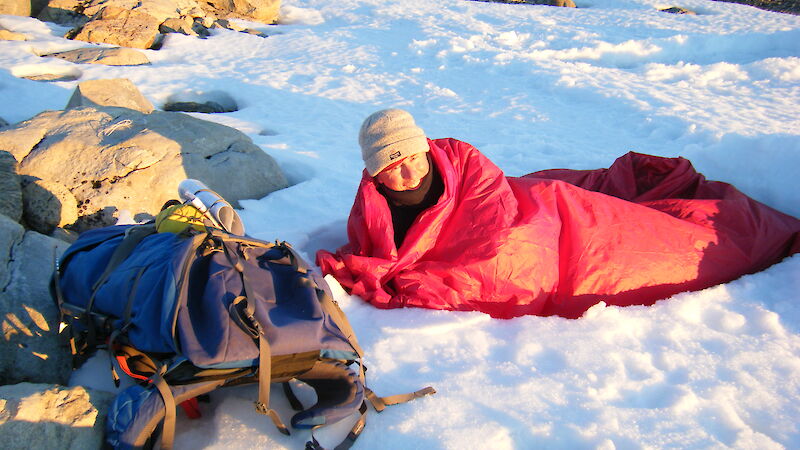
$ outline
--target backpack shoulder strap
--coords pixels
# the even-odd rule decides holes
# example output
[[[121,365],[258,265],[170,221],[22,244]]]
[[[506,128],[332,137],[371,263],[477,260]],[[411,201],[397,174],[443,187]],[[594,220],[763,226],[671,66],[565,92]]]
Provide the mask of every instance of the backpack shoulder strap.
[[[126,230],[124,237],[122,241],[112,254],[104,271],[93,286],[93,290],[97,290],[107,279],[114,270],[124,261],[129,257],[137,245],[146,237],[156,233],[156,229],[155,224],[149,223],[141,225],[134,226]]]

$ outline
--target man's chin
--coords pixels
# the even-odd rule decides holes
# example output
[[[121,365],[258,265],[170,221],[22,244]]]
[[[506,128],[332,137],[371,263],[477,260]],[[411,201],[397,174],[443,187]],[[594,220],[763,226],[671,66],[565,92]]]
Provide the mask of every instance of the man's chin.
[[[422,180],[419,180],[413,187],[405,186],[403,190],[406,191],[413,191],[419,189],[422,184]]]

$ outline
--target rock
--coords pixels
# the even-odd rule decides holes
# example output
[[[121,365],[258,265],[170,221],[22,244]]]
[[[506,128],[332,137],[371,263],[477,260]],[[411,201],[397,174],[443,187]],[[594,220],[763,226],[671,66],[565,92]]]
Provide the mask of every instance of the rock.
[[[9,152],[0,150],[0,214],[4,215],[16,222],[19,222],[22,216],[22,201],[21,180],[16,171],[16,166],[17,162],[13,155]]]
[[[152,112],[154,107],[140,92],[129,79],[101,79],[80,82],[67,104],[65,109],[87,106],[111,106],[128,108],[146,113]]]
[[[133,109],[109,107],[82,107],[59,111],[47,111],[0,132],[0,148],[6,148],[19,160],[18,173],[60,183],[72,192],[79,204],[79,220],[74,228],[77,232],[90,227],[114,223],[114,211],[128,210],[135,218],[139,214],[154,215],[166,201],[177,197],[177,185],[186,178],[199,179],[237,207],[239,199],[259,198],[288,185],[285,177],[273,159],[241,132],[232,128],[175,112],[155,111],[147,115]]]
[[[217,19],[211,26],[212,29],[217,28],[225,29],[244,33],[254,35],[261,37],[268,37],[269,35],[261,31],[243,26],[231,21],[224,19]]]
[[[67,188],[60,184],[52,181],[36,179],[31,177],[24,177],[22,190],[23,200],[23,214],[26,224],[33,230],[46,235],[51,235],[56,228],[74,224],[78,218],[77,200]]]
[[[75,63],[85,63],[100,64],[114,66],[130,66],[151,64],[145,53],[129,48],[119,48],[89,47],[66,51],[53,53],[42,55],[44,57],[54,57]]]
[[[71,370],[71,356],[58,334],[57,311],[48,288],[55,264],[55,259],[69,246],[65,242],[31,231],[25,232],[22,226],[4,215],[0,215],[0,286],[5,286],[0,292],[0,315],[3,337],[0,347],[0,384],[11,384],[25,381],[64,384],[68,381]]]
[[[190,18],[169,18],[160,24],[159,31],[164,34],[176,32],[186,35],[195,36],[199,36],[198,32],[194,30],[195,21]]]
[[[202,113],[224,113],[237,111],[239,107],[236,101],[231,95],[224,91],[217,90],[207,91],[187,90],[169,95],[161,109],[168,111],[199,112]]]
[[[79,234],[73,231],[58,227],[50,235],[50,237],[63,241],[69,244],[71,244],[75,242],[79,236]]]
[[[218,113],[233,112],[228,110],[218,103],[211,101],[202,103],[192,102],[181,102],[167,103],[162,107],[166,111],[198,112],[201,113]]]
[[[30,16],[32,11],[31,10],[31,0],[3,0],[0,4],[0,15]]]
[[[79,30],[73,39],[95,43],[102,43],[144,49],[159,47],[162,36],[159,31],[160,20],[148,14],[133,10],[119,9],[106,6]]]
[[[194,18],[190,16],[182,16],[179,18],[175,17],[168,19],[161,23],[159,30],[160,32],[165,34],[170,33],[179,33],[191,36],[207,37],[211,34],[206,26],[203,25],[203,17]]]
[[[83,9],[84,0],[50,0],[37,16],[38,19],[43,21],[72,26],[81,26],[87,22],[90,18],[82,13]]]
[[[251,19],[263,23],[272,24],[278,22],[281,2],[279,0],[206,0],[200,5],[207,11],[213,13],[221,18],[236,17],[246,19]]]
[[[1,26],[0,27],[0,40],[17,41],[22,41],[26,40],[26,36],[24,34],[15,32],[8,30]]]
[[[19,77],[34,81],[48,82],[63,81],[74,81],[80,78],[81,74],[82,75],[80,71],[66,71],[62,72],[58,72],[52,73],[48,72],[40,73],[31,73],[26,75],[22,75]]]
[[[696,15],[696,12],[680,7],[670,7],[668,8],[660,9],[661,12],[665,12],[675,14],[679,14]]]
[[[110,17],[125,11],[133,11],[139,14],[143,14],[151,17],[160,24],[166,20],[171,18],[175,18],[201,16],[205,14],[202,8],[200,8],[196,0],[88,0],[84,2],[84,14],[95,19],[99,17],[104,20]],[[232,0],[237,2],[242,0]]]
[[[8,126],[10,124],[7,121],[0,117],[0,129],[1,129]]]
[[[46,384],[19,383],[14,385],[0,386],[0,428],[3,438],[3,448],[9,450],[38,448],[85,449],[98,449],[103,447],[104,428],[108,409],[113,401],[113,394],[79,387],[68,387]]]

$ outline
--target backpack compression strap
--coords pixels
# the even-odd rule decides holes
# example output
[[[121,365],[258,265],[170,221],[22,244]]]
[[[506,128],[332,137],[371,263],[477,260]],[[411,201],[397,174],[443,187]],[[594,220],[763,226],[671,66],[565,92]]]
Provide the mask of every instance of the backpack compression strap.
[[[269,416],[280,432],[286,435],[290,434],[288,428],[284,425],[276,411],[269,407],[271,376],[271,348],[262,328],[255,317],[253,308],[246,300],[257,298],[251,294],[251,282],[247,272],[239,260],[239,252],[234,249],[232,245],[226,245],[226,240],[222,239],[223,243],[222,248],[231,265],[241,276],[245,294],[244,300],[237,298],[234,302],[238,303],[243,300],[243,312],[252,324],[258,334],[259,356],[258,383],[258,399],[255,403],[255,409],[259,413]],[[240,242],[247,239],[238,237],[234,240],[227,240],[227,242]],[[221,235],[217,232],[212,232],[213,237],[218,238],[225,235]],[[260,245],[265,245],[261,242],[256,241]],[[242,329],[247,333],[246,327]]]
[[[259,389],[258,396],[258,400],[255,405],[255,408],[258,413],[268,415],[280,432],[286,435],[290,434],[289,430],[283,423],[275,410],[269,408],[269,400],[271,377],[271,353],[269,343],[261,330],[259,330],[259,359],[258,382]]]

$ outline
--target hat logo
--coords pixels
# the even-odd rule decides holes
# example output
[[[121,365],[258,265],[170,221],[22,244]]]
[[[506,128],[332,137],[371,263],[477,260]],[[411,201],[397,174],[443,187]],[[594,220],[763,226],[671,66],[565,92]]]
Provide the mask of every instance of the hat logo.
[[[401,156],[401,152],[399,151],[396,152],[391,154],[390,153],[389,158],[391,160],[393,160]]]

